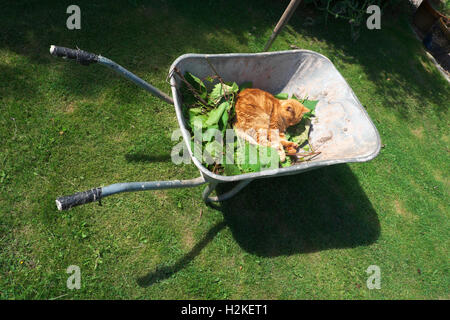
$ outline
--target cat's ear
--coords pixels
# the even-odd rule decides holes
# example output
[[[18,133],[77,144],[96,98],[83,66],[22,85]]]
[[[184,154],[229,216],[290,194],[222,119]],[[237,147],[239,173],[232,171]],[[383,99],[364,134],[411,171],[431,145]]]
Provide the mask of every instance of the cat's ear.
[[[310,112],[311,110],[307,108],[304,106],[303,105],[303,109],[302,113],[304,114]]]

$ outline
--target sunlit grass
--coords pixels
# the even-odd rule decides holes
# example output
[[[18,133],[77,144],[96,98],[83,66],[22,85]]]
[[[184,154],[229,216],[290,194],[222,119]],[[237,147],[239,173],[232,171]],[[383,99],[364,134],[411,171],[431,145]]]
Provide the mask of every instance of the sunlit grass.
[[[169,65],[180,55],[186,53],[260,52],[284,8],[284,3],[252,1],[216,1],[207,3],[178,1],[165,3],[157,1],[78,2],[83,14],[82,31],[68,31],[65,27],[65,4],[32,4],[16,1],[0,13],[0,113],[0,297],[46,299],[58,297],[65,299],[91,298],[208,299],[418,298],[425,299],[449,298],[449,161],[448,116],[449,86],[426,56],[421,45],[410,31],[406,11],[382,20],[382,30],[364,31],[356,44],[351,41],[349,28],[345,23],[329,20],[326,27],[318,13],[310,10],[298,10],[288,27],[273,44],[272,50],[289,50],[291,45],[319,52],[330,58],[355,92],[379,130],[384,147],[378,157],[369,163],[333,166],[295,176],[254,181],[237,196],[217,209],[204,206],[200,188],[124,194],[104,199],[102,206],[91,204],[60,213],[56,210],[54,199],[59,196],[121,181],[188,179],[199,175],[194,165],[175,166],[170,160],[171,132],[178,127],[173,108],[99,65],[85,67],[51,57],[48,52],[49,44],[80,48],[112,58],[168,94],[170,87],[165,81]],[[79,265],[82,273],[82,289],[71,291],[66,288],[68,265]],[[369,290],[366,286],[368,265],[379,265],[382,273],[382,290]],[[306,16],[314,17],[314,26],[304,26]]]

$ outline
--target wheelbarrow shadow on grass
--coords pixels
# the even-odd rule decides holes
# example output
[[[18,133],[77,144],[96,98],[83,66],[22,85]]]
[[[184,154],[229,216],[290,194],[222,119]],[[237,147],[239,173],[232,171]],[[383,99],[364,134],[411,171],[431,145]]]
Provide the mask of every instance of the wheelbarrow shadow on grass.
[[[307,253],[336,248],[349,248],[371,244],[378,239],[380,232],[380,225],[376,213],[355,176],[347,164],[323,168],[300,174],[269,179],[255,180],[231,201],[222,203],[221,207],[226,223],[239,245],[248,252],[259,256],[270,257],[300,253]]]
[[[191,262],[201,251],[224,227],[229,227],[237,243],[246,251],[259,256],[270,257],[300,253],[307,253],[336,248],[350,248],[372,244],[378,239],[380,232],[380,224],[375,211],[348,165],[344,164],[324,168],[296,175],[256,180],[231,199],[221,203],[215,207],[223,213],[224,221],[215,225],[207,233],[191,250],[173,265],[160,267],[138,280],[139,286],[146,287],[170,277]],[[218,185],[218,195],[225,192],[231,187],[228,185]]]

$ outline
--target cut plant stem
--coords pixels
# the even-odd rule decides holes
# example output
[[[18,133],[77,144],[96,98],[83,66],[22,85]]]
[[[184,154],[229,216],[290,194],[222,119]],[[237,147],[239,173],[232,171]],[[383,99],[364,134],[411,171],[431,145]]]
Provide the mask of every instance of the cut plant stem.
[[[222,90],[224,93],[225,100],[228,102],[229,101],[228,97],[228,93],[225,87],[224,88],[224,83],[223,79],[218,73],[210,61],[206,58],[205,58],[207,62],[219,80],[220,81]]]
[[[201,97],[197,91],[185,78],[177,68],[174,68],[175,73],[179,76],[181,80],[185,83],[188,88],[201,103],[206,107],[208,107],[208,103],[204,100]]]
[[[318,152],[302,153],[286,153],[286,155],[290,156],[305,157],[315,155],[317,155],[321,153],[320,151]]]

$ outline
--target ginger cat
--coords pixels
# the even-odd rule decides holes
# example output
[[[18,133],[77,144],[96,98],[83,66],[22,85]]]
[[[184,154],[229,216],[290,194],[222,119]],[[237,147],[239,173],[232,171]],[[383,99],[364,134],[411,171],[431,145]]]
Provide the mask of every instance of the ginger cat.
[[[285,132],[287,128],[300,122],[304,114],[310,111],[298,101],[293,99],[283,100],[278,99],[268,92],[258,89],[245,89],[239,93],[236,103],[235,108],[236,117],[234,127],[238,135],[250,142],[275,148],[278,152],[280,157],[280,161],[284,163],[286,155],[284,148],[290,153],[296,153],[299,146],[296,143],[288,141],[285,136]]]

